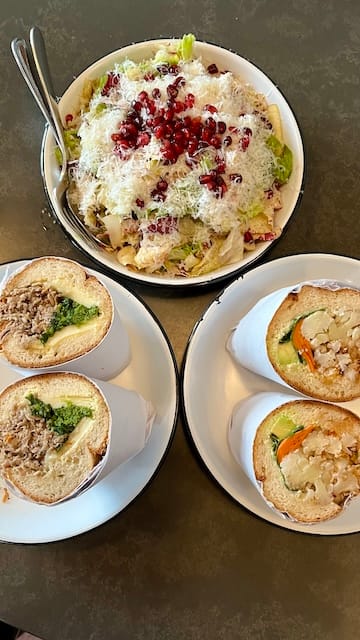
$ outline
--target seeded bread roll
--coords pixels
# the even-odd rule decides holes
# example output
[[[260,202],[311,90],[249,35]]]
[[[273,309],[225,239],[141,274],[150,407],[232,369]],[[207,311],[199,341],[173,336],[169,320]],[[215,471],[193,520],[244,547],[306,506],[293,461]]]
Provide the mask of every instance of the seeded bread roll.
[[[113,316],[113,303],[107,288],[94,276],[89,274],[76,262],[66,259],[54,257],[44,257],[33,261],[8,279],[0,295],[0,353],[12,364],[26,368],[40,368],[62,364],[87,353],[100,344],[109,331]],[[62,321],[66,315],[74,317],[77,322],[58,327],[51,333],[55,322]]]
[[[293,388],[311,397],[328,401],[346,401],[360,397],[360,291],[348,288],[334,289],[309,285],[305,285],[297,292],[290,292],[275,313],[268,327],[266,338],[267,353],[272,366],[284,381]]]
[[[0,471],[2,476],[27,497],[36,502],[50,504],[62,499],[72,493],[87,477],[106,452],[109,438],[110,426],[110,412],[107,404],[97,386],[87,378],[79,374],[58,372],[49,374],[42,374],[22,379],[7,387],[0,395]]]
[[[314,400],[300,400],[286,403],[272,411],[261,423],[257,430],[253,447],[253,462],[256,479],[262,484],[262,495],[278,510],[299,522],[314,523],[332,518],[340,514],[346,502],[360,493],[360,418],[345,408]]]

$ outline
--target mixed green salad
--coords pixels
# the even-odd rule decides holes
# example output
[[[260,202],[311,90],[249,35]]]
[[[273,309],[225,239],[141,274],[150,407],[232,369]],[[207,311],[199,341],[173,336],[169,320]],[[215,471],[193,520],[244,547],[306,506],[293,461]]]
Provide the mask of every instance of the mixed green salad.
[[[171,41],[157,50],[152,58],[138,63],[128,59],[117,64],[103,76],[85,83],[78,112],[66,115],[66,141],[70,158],[71,202],[92,232],[105,240],[121,264],[137,271],[183,277],[199,276],[240,260],[261,241],[275,239],[281,232],[276,223],[276,213],[281,207],[281,187],[288,181],[292,171],[292,152],[283,141],[279,111],[276,105],[268,105],[264,97],[229,71],[219,69],[214,62],[203,60],[193,55],[194,35],[188,34],[179,41]]]

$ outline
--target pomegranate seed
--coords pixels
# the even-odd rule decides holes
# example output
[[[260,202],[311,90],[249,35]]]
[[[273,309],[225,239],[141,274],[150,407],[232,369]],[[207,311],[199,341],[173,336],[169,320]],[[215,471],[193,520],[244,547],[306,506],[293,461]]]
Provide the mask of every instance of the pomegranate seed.
[[[244,234],[244,241],[247,243],[253,242],[253,237],[251,232],[250,231],[246,231]]]
[[[134,100],[131,104],[133,110],[135,110],[137,112],[141,111],[142,106],[141,102]]]
[[[173,108],[170,108],[166,109],[164,114],[164,118],[166,121],[170,121],[173,119],[174,115],[174,110]]]
[[[219,134],[223,134],[226,130],[226,123],[222,121],[219,121],[217,124],[217,131]]]
[[[139,208],[143,208],[144,206],[144,200],[143,200],[139,198],[137,198],[135,202],[136,202],[136,204]]]
[[[212,133],[211,129],[207,128],[209,127],[204,127],[201,133],[201,140],[204,141],[209,142],[213,134]]]
[[[229,126],[229,131],[232,133],[238,133],[238,129],[234,126]]]
[[[184,127],[182,130],[183,135],[186,140],[189,140],[191,135],[190,130],[188,128]]]
[[[213,131],[217,130],[216,129],[216,123],[214,119],[210,116],[205,121],[206,126]]]
[[[155,100],[156,99],[161,97],[161,93],[159,87],[158,89],[157,87],[152,90],[152,96]]]
[[[261,240],[262,239],[266,241],[270,241],[276,238],[276,234],[273,232],[266,232]]]
[[[154,75],[150,72],[148,72],[144,74],[144,80],[147,81],[152,81],[154,79]]]
[[[219,174],[225,173],[226,169],[225,168],[225,162],[219,162],[217,165],[217,170]]]
[[[111,89],[112,88],[116,86],[119,82],[120,77],[112,72],[111,72],[107,74],[107,79],[105,84],[101,92],[102,97],[103,96],[108,96]]]
[[[166,90],[169,97],[169,98],[174,99],[176,98],[178,94],[178,90],[177,87],[171,84],[167,86]]]
[[[132,123],[126,123],[120,126],[119,133],[125,138],[127,138],[136,137],[138,133],[138,128]]]
[[[155,189],[151,191],[151,196],[153,200],[158,202],[163,201],[166,199],[166,195],[163,193],[158,191],[158,190]]]
[[[185,100],[185,104],[187,108],[191,108],[194,106],[195,100],[195,96],[191,93],[190,93],[186,95]]]
[[[174,75],[178,74],[179,70],[179,67],[176,65],[171,65],[169,68],[169,73]]]
[[[145,91],[141,91],[138,96],[138,100],[141,102],[143,102],[147,100],[148,98],[148,93]]]
[[[184,145],[177,142],[174,142],[174,146],[173,144],[175,154],[178,156],[182,153],[183,153],[184,149]]]
[[[190,128],[191,132],[196,136],[198,136],[200,137],[203,127],[203,126],[201,122],[201,119],[198,117],[191,119]]]
[[[251,137],[252,135],[252,130],[250,128],[246,127],[243,130],[243,131],[245,135],[246,136]]]
[[[174,162],[175,160],[175,155],[173,150],[169,148],[164,148],[164,147],[160,149],[165,159],[171,161],[169,162]]]
[[[223,141],[224,146],[230,146],[232,143],[232,137],[230,136],[226,136]]]
[[[115,142],[117,142],[121,141],[122,137],[119,133],[115,133],[111,135],[111,139]]]
[[[178,76],[174,81],[173,84],[177,87],[186,85],[185,84],[185,78],[181,76]]]
[[[183,119],[184,126],[185,128],[189,128],[191,126],[192,120],[190,116],[185,116]]]
[[[155,101],[154,103],[154,101],[149,99],[150,100],[147,100],[145,104],[146,110],[146,112],[152,115],[154,115],[156,111]]]
[[[160,74],[165,75],[169,73],[169,64],[165,63],[164,63],[157,66],[157,69]]]
[[[198,148],[198,142],[197,138],[192,137],[189,141],[188,146],[188,151],[189,155],[193,155],[196,151]]]
[[[162,179],[157,182],[156,187],[159,191],[166,191],[168,187],[168,184],[166,180]]]
[[[215,181],[213,180],[209,182],[208,182],[206,186],[207,186],[207,187],[210,191],[214,191],[216,190],[216,186],[217,186]]]
[[[134,146],[134,142],[128,139],[121,138],[118,142],[117,145],[123,148],[130,148]]]
[[[221,147],[221,140],[217,135],[213,135],[209,141],[209,142],[213,147],[217,149]]]
[[[153,126],[155,127],[163,123],[164,121],[164,120],[163,116],[160,116],[158,115],[153,118]]]
[[[218,73],[218,69],[217,65],[213,63],[214,64],[210,64],[207,68],[208,73],[210,74],[214,74]]]
[[[170,137],[172,136],[173,132],[172,122],[171,121],[168,123],[164,124],[164,133],[165,137],[171,138]]]
[[[203,174],[199,176],[199,180],[200,184],[207,184],[211,182],[213,182],[213,176],[209,174]]]
[[[167,234],[176,229],[177,227],[176,219],[175,219],[170,216],[165,216],[160,218],[149,224],[147,230],[152,233],[157,232],[163,234]]]
[[[65,120],[66,124],[68,124],[73,121],[73,116],[72,114],[68,114],[65,116]]]
[[[204,111],[209,111],[211,113],[216,113],[218,111],[216,107],[215,106],[210,104],[206,104],[204,107]]]
[[[244,136],[241,141],[241,147],[243,151],[246,151],[250,143],[250,137],[248,136]]]
[[[162,139],[164,136],[165,138],[166,129],[164,124],[159,124],[159,125],[154,127],[154,134],[157,139]]]
[[[150,137],[149,133],[145,132],[142,132],[138,135],[137,140],[137,146],[140,147],[148,145],[150,141]]]
[[[175,101],[174,106],[175,113],[179,113],[185,110],[185,105],[183,102],[179,101]]]
[[[235,183],[240,184],[242,181],[242,175],[238,173],[237,173],[230,174],[230,180]]]
[[[184,136],[182,131],[176,131],[173,137],[174,137],[174,141],[179,144],[184,144]]]
[[[148,127],[152,129],[153,127],[154,119],[151,117],[147,119],[146,122],[147,127]]]

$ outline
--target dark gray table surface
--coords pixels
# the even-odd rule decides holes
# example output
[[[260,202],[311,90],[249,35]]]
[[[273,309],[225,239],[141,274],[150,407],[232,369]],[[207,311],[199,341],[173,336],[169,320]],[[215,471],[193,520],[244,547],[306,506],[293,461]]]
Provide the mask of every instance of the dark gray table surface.
[[[359,534],[335,537],[321,537],[289,532],[257,518],[229,498],[207,473],[192,450],[180,416],[173,444],[158,475],[132,505],[109,522],[77,538],[41,545],[0,545],[0,619],[33,632],[48,640],[137,640],[242,639],[263,640],[348,639],[358,637],[360,617],[359,573],[360,569]],[[333,253],[359,258],[359,220],[360,186],[359,171],[360,97],[359,86],[360,4],[355,0],[338,1],[202,0],[120,0],[116,1],[72,0],[2,0],[0,7],[0,124],[1,128],[0,149],[0,263],[50,253],[70,257],[92,266],[92,261],[72,246],[60,227],[49,219],[39,169],[39,154],[44,122],[9,53],[10,40],[16,36],[26,37],[31,25],[36,24],[44,31],[57,92],[61,94],[76,75],[97,58],[132,41],[193,32],[198,37],[232,49],[253,61],[279,85],[296,113],[304,138],[307,172],[304,197],[284,235],[263,260],[307,252]],[[148,303],[166,330],[180,365],[192,326],[222,286],[181,295],[137,285],[133,290]],[[2,507],[0,517],[7,517]]]

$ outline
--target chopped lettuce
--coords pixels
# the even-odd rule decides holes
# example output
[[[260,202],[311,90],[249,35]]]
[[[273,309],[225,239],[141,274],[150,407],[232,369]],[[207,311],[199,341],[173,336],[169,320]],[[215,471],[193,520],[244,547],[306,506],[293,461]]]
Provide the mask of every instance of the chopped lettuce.
[[[189,60],[192,58],[193,50],[193,45],[195,41],[195,36],[192,34],[187,34],[182,37],[177,49],[177,53],[180,59],[185,60]]]
[[[200,244],[191,245],[193,244],[184,244],[184,245],[173,247],[170,252],[168,258],[173,261],[184,261],[189,255],[193,255],[197,253],[200,248]]]
[[[280,185],[285,184],[288,180],[292,172],[293,164],[293,160],[292,153],[288,146],[280,141],[272,134],[267,140],[267,145],[272,151],[275,157],[274,176]]]
[[[155,64],[159,64],[166,63],[170,65],[176,65],[179,61],[179,57],[177,53],[172,52],[165,48],[160,48],[156,53],[154,58],[154,62]]]

